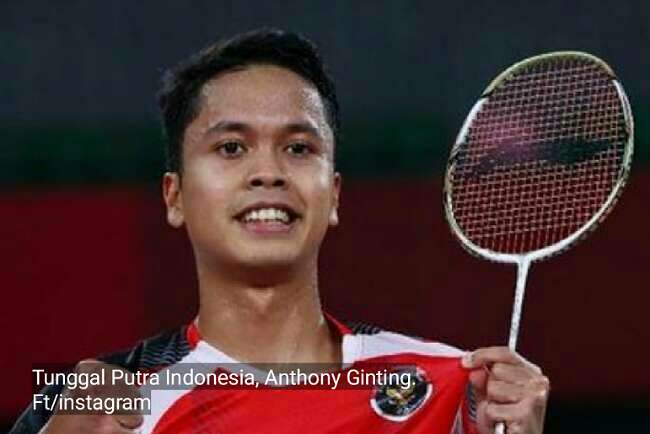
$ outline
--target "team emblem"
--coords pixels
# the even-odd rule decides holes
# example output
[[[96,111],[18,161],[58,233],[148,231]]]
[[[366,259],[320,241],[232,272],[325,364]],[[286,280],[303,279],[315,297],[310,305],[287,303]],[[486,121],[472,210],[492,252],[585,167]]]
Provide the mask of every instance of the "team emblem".
[[[399,422],[407,419],[415,413],[429,398],[432,394],[433,390],[433,386],[427,379],[424,373],[416,367],[401,367],[390,372],[399,374],[398,376],[390,375],[387,384],[380,386],[375,389],[374,394],[370,401],[370,405],[378,415],[386,419]]]

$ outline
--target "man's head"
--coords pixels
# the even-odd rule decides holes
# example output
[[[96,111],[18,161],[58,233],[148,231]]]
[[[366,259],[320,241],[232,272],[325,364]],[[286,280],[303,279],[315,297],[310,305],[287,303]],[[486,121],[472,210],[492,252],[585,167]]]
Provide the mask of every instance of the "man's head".
[[[327,77],[313,45],[296,35],[264,30],[239,36],[203,51],[168,74],[165,87],[161,94],[161,103],[169,142],[170,172],[165,174],[163,186],[168,220],[175,227],[186,225],[199,264],[215,264],[220,269],[264,269],[269,271],[302,267],[308,262],[313,264],[328,226],[336,225],[340,177],[334,170],[334,146],[338,123],[337,104],[332,83]]]
[[[166,142],[166,154],[167,170],[182,173],[182,146],[186,129],[189,124],[199,113],[201,105],[201,90],[206,83],[221,73],[242,69],[255,64],[269,64],[289,69],[311,83],[318,90],[324,106],[328,123],[336,142],[338,138],[340,123],[338,102],[333,81],[327,72],[316,47],[312,42],[299,35],[275,29],[261,29],[245,33],[209,46],[170,69],[164,74],[161,89],[158,95],[158,103],[161,111]]]

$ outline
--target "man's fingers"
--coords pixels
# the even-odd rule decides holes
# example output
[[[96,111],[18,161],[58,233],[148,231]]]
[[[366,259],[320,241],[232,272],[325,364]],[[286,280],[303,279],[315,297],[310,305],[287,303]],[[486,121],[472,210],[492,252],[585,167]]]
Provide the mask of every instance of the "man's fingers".
[[[518,354],[507,347],[500,346],[498,347],[491,347],[481,348],[465,354],[462,359],[462,365],[467,369],[475,369],[483,367],[490,367],[496,363],[500,363],[512,365],[519,365],[524,366],[532,372],[539,374],[541,373],[541,369]]]
[[[498,362],[493,364],[490,370],[490,378],[509,382],[517,384],[526,385],[531,381],[539,376],[542,373],[534,371],[526,365],[515,365]]]
[[[80,362],[76,365],[75,370],[76,374],[86,374],[90,376],[94,375],[98,376],[93,378],[101,378],[102,382],[89,382],[88,387],[77,388],[79,392],[85,395],[120,397],[133,398],[140,396],[139,390],[133,377],[132,373],[120,367],[102,362],[97,360],[88,359]]]
[[[491,402],[487,402],[482,409],[484,414],[483,415],[485,422],[487,426],[493,426],[500,422],[508,423],[509,422],[513,422],[520,419],[522,411],[520,403],[514,404],[500,404]]]
[[[498,362],[493,364],[488,369],[488,366],[483,366],[472,370],[469,375],[469,380],[476,391],[479,397],[485,397],[488,393],[488,387],[489,383],[496,381],[508,383],[524,387],[528,387],[535,382],[539,375],[533,372],[528,366]]]
[[[54,414],[40,432],[42,434],[94,433],[113,434],[133,434],[141,424],[132,428],[123,425],[116,417],[104,414],[100,415],[80,414]],[[127,423],[132,423],[132,421],[127,421]]]
[[[546,391],[531,395],[526,393],[523,398],[514,402],[498,402],[495,400],[485,400],[479,403],[477,410],[479,431],[482,433],[492,433],[496,424],[502,422],[506,424],[508,434],[523,432],[537,433],[542,432],[539,428],[543,426],[546,403]],[[495,396],[507,395],[509,393],[518,394],[517,390],[510,390],[506,387],[497,387],[489,393]],[[519,388],[520,391],[525,389]]]
[[[500,403],[515,403],[520,401],[526,396],[527,390],[519,386],[506,382],[497,380],[493,380],[487,383],[487,392],[486,396],[488,401]]]
[[[120,427],[132,430],[139,428],[142,424],[144,420],[142,414],[121,414],[113,416],[116,420]]]
[[[479,404],[477,408],[477,425],[478,431],[482,434],[494,434],[496,425],[497,423],[504,422],[507,427],[506,434],[512,434],[511,427],[520,425],[518,416],[521,411],[518,408],[518,404],[497,404],[484,401]]]
[[[141,397],[140,391],[136,386],[132,374],[120,367],[107,364],[98,360],[88,359],[80,362],[76,365],[74,370],[77,375],[85,374],[89,380],[82,385],[69,384],[65,391],[65,396],[77,399],[107,402],[130,402],[135,405]],[[129,411],[119,408],[115,408],[113,413],[107,414],[106,409],[95,408],[90,404],[88,408],[59,409],[54,414],[43,432],[48,434],[92,432],[111,434],[123,434],[134,433],[142,424],[144,419],[138,408]],[[91,382],[90,378],[96,379]]]
[[[468,369],[476,369],[485,366],[489,366],[496,362],[500,362],[513,364],[518,362],[516,354],[508,348],[500,346],[498,347],[490,347],[480,348],[474,351],[466,353],[462,359],[463,366]]]
[[[532,383],[525,386],[500,380],[490,379],[482,389],[472,384],[478,400],[486,400],[490,402],[503,403],[515,403],[520,401],[529,396],[535,396],[544,393],[546,390],[543,383]]]

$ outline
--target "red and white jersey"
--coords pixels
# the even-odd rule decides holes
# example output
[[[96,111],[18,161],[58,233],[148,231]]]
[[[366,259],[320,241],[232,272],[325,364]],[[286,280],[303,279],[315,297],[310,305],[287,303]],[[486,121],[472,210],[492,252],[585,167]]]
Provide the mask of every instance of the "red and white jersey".
[[[475,405],[468,386],[468,372],[460,364],[461,351],[441,343],[427,342],[391,332],[349,327],[327,317],[342,335],[343,368],[331,373],[341,379],[336,387],[328,387],[323,384],[312,387],[267,385],[262,380],[263,371],[248,367],[259,383],[256,387],[208,387],[198,386],[187,388],[151,387],[151,414],[145,416],[141,432],[146,434],[219,433],[314,433],[425,433],[430,434],[475,433]],[[187,328],[188,353],[174,364],[158,372],[161,378],[169,371],[189,366],[207,367],[211,372],[232,373],[244,365],[202,340],[196,327],[192,325]],[[358,386],[366,374],[376,381],[382,374],[392,373],[408,383],[380,382]]]

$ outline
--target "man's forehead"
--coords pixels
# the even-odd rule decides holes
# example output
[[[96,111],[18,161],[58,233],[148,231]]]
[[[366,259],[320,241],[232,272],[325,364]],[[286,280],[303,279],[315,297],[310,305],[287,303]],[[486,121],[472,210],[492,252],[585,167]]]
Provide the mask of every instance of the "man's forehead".
[[[309,125],[320,136],[331,139],[332,132],[327,121],[322,99],[314,85],[297,74],[285,68],[271,65],[252,65],[244,68],[223,73],[207,82],[201,90],[199,104],[199,114],[188,128],[201,136],[214,130],[222,122],[235,122],[256,126],[283,127],[300,124]]]
[[[225,72],[207,82],[201,90],[201,99],[208,109],[221,111],[231,109],[244,108],[248,110],[271,111],[280,110],[287,111],[291,110],[311,112],[316,115],[324,115],[324,109],[323,102],[315,86],[294,72],[277,66],[267,65],[251,65],[246,68]]]

